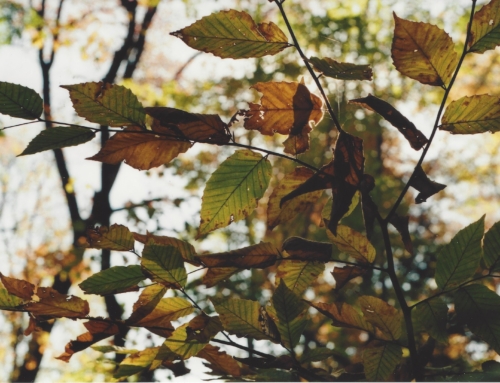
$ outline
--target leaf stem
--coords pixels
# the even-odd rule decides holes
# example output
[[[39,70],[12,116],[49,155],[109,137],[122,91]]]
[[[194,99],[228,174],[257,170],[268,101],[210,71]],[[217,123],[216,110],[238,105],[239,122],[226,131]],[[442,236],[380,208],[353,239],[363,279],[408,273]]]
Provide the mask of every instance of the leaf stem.
[[[36,120],[35,121],[31,121],[23,123],[13,125],[1,128],[0,131],[1,131],[12,128],[21,126],[35,123],[40,122]]]

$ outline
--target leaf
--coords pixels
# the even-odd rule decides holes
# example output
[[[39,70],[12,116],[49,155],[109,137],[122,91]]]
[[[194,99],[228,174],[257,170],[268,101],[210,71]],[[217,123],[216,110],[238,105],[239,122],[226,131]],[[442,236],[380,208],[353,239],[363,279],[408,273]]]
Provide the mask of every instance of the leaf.
[[[488,344],[498,353],[500,352],[500,297],[484,285],[472,284],[461,288],[455,294],[455,310],[459,321],[467,325],[472,332]]]
[[[327,262],[331,260],[333,247],[331,243],[312,241],[299,237],[290,237],[285,240],[282,245],[282,250],[287,252],[290,256],[286,259]]]
[[[372,346],[365,349],[363,353],[364,369],[367,381],[382,381],[387,380],[394,371],[396,367],[400,362],[402,357],[402,349],[400,345],[384,342],[379,346]]]
[[[429,179],[425,172],[423,170],[421,166],[415,168],[414,175],[411,180],[410,185],[421,193],[416,196],[415,200],[417,204],[424,202],[429,198],[440,191],[447,187],[446,185],[435,182]]]
[[[0,309],[2,310],[17,311],[24,311],[22,305],[24,301],[20,298],[14,295],[10,294],[9,293],[6,289],[2,288],[0,288]]]
[[[223,351],[219,351],[219,347],[213,346],[209,344],[199,352],[196,357],[204,359],[210,363],[204,363],[204,365],[212,370],[209,374],[212,375],[220,375],[224,376],[228,375],[235,378],[240,377],[242,373],[242,369],[237,361],[232,357]]]
[[[334,278],[336,283],[335,288],[336,291],[340,291],[349,281],[359,276],[365,275],[369,270],[354,266],[345,266],[343,267],[335,267],[331,274]]]
[[[127,357],[121,362],[113,376],[116,379],[122,379],[149,369],[151,365],[155,359],[161,347],[152,347],[138,352]]]
[[[272,243],[261,242],[261,243],[236,250],[226,252],[202,255],[196,258],[206,266],[211,267],[233,267],[242,269],[255,268],[264,268],[274,264],[280,255],[278,250]]]
[[[65,352],[57,357],[55,358],[69,363],[70,357],[77,352],[81,351],[104,339],[117,334],[120,332],[120,328],[117,324],[102,320],[90,320],[83,325],[89,330],[85,333],[78,336],[76,340],[69,342],[65,347]]]
[[[469,43],[468,41],[469,52],[479,53],[483,53],[487,50],[493,49],[500,44],[500,2],[496,0],[492,0],[478,11],[474,15],[471,27],[471,37]]]
[[[20,298],[24,300],[30,300],[34,294],[35,289],[35,285],[32,284],[24,280],[21,280],[5,276],[0,272],[0,278],[3,285],[5,287],[9,294],[13,295]]]
[[[312,57],[307,61],[311,62],[315,70],[322,73],[325,76],[341,80],[366,80],[371,81],[373,75],[372,68],[368,65],[357,65],[350,63],[342,63],[329,58],[324,58]]]
[[[203,200],[201,210],[201,220],[198,232],[198,237],[208,233],[218,228],[225,227],[231,223],[247,217],[257,206],[259,200],[267,189],[271,175],[272,167],[267,158],[248,150],[239,150],[225,160],[211,176],[206,185],[203,195]]]
[[[296,296],[301,296],[306,289],[311,286],[311,283],[323,272],[325,267],[324,263],[313,261],[282,260],[276,271],[275,282],[278,287],[282,278],[286,285]]]
[[[286,175],[273,190],[269,198],[267,213],[267,220],[268,228],[271,230],[280,224],[290,220],[297,216],[297,214],[304,211],[314,204],[322,195],[321,190],[305,194],[288,201],[281,205],[281,199],[287,195],[314,175],[313,170],[303,167],[296,167],[293,172]]]
[[[169,288],[182,288],[186,285],[187,275],[182,257],[179,251],[176,247],[172,246],[157,244],[151,239],[146,245],[142,254],[141,265],[144,271],[150,276],[153,281],[158,282]]]
[[[287,36],[273,22],[256,24],[249,14],[233,10],[229,10],[211,14],[201,19],[189,26],[170,34],[183,40],[188,46],[201,51],[211,53],[218,57],[238,59],[244,58],[259,57],[276,54],[289,46]]]
[[[215,286],[219,282],[228,278],[232,275],[241,270],[241,269],[234,267],[216,267],[212,268],[209,268],[207,272],[202,279],[202,283],[206,285],[207,288]]]
[[[155,119],[153,125],[158,124],[163,127],[169,129],[173,135],[181,139],[217,144],[223,144],[228,143],[231,138],[227,125],[221,119],[219,115],[211,115],[190,113],[177,109],[166,107],[149,107],[145,109],[146,113]]]
[[[276,340],[270,333],[267,326],[270,319],[262,315],[262,308],[259,302],[242,299],[226,299],[219,301],[212,298],[211,300],[214,305],[216,311],[219,315],[225,330],[239,337],[250,337],[259,340],[265,339],[276,342]]]
[[[364,264],[374,262],[376,255],[376,250],[366,237],[352,229],[346,226],[340,225],[337,229],[337,235],[335,235],[331,232],[327,231],[328,238],[335,244],[340,251],[348,254],[358,261]]]
[[[441,290],[452,288],[467,280],[473,276],[479,265],[482,255],[482,250],[481,243],[484,232],[484,221],[485,215],[476,222],[459,231],[450,242],[442,247],[438,254],[435,277],[436,283]]]
[[[0,82],[0,113],[8,115],[12,117],[30,120],[34,120],[39,118],[43,111],[43,100],[34,90],[20,85],[6,82]]]
[[[404,245],[406,250],[413,256],[413,246],[409,230],[409,216],[400,216],[396,214],[393,214],[389,222],[393,225],[400,234]]]
[[[306,302],[311,306],[315,308],[324,315],[333,320],[332,326],[341,327],[353,328],[373,333],[375,332],[374,326],[365,319],[358,310],[357,310],[352,306],[343,302],[331,303],[333,304]]]
[[[131,126],[116,134],[107,141],[102,149],[95,155],[86,159],[112,164],[117,164],[124,160],[130,166],[139,170],[148,170],[168,163],[180,154],[186,152],[191,146],[191,142],[179,141],[167,136],[155,135],[154,132],[146,131],[136,126]]]
[[[49,318],[60,318],[64,317],[73,319],[86,317],[90,313],[88,302],[74,296],[61,294],[55,290],[49,287],[39,287],[36,292],[36,295],[40,298],[39,301],[35,301],[27,303],[24,308],[36,317]]]
[[[428,143],[428,140],[422,132],[416,128],[416,126],[390,104],[370,94],[367,97],[363,98],[349,100],[349,104],[355,104],[360,105],[367,109],[377,113],[399,130],[399,131],[408,141],[413,149],[420,150],[424,145]]]
[[[145,113],[142,105],[131,91],[123,86],[101,82],[89,82],[80,84],[60,86],[69,91],[71,100],[74,108],[78,115],[90,121],[101,125],[114,127],[129,126],[144,126],[145,122]]]
[[[431,299],[418,304],[412,312],[412,317],[415,324],[414,326],[416,331],[426,332],[435,339],[441,342],[446,343],[448,339],[448,335],[446,329],[448,308],[445,302],[439,298],[435,299]]]
[[[368,192],[375,187],[374,178],[368,174],[364,174],[364,185],[363,189],[361,193],[361,205],[363,216],[363,220],[365,225],[366,235],[368,239],[372,238],[374,228],[374,224],[378,213],[378,208]]]
[[[339,355],[339,352],[337,350],[333,350],[326,347],[316,347],[318,348],[308,350],[308,352],[303,354],[300,358],[300,362],[301,364],[319,361],[323,361],[330,357]]]
[[[87,230],[86,242],[80,244],[84,247],[99,249],[103,249],[119,251],[129,251],[134,249],[134,238],[132,234],[126,226],[114,224],[108,228],[106,226],[96,227],[96,228]]]
[[[137,265],[133,265],[129,266],[115,266],[97,273],[87,279],[78,285],[86,294],[96,294],[100,295],[115,294],[128,291],[147,277],[142,272],[141,267]]]
[[[435,86],[447,86],[458,63],[458,59],[457,54],[454,49],[454,44],[451,38],[446,32],[434,25],[420,22],[413,22],[399,18],[396,14],[394,14],[395,24],[395,28],[392,46],[392,56],[396,69],[402,74],[418,81],[423,84],[427,84]]]
[[[500,270],[500,222],[497,222],[491,227],[485,235],[484,240],[484,260],[487,268],[492,272]]]
[[[322,99],[311,93],[303,83],[293,82],[267,82],[254,84],[251,88],[262,93],[261,104],[249,103],[250,110],[245,111],[244,128],[251,130],[257,130],[266,135],[273,135],[277,133],[290,136],[285,142],[285,153],[296,155],[305,152],[309,147],[309,133],[311,129],[311,121],[316,125],[323,119],[323,103]]]
[[[402,333],[403,320],[401,312],[386,302],[376,297],[368,296],[361,296],[358,300],[366,320],[381,330],[384,337],[388,340],[397,340],[401,337]]]
[[[447,107],[443,115],[439,129],[447,131],[453,134],[472,134],[483,133],[489,131],[494,133],[500,130],[500,98],[495,96],[485,95],[476,95],[469,97],[463,97],[458,100],[451,102]]]
[[[59,126],[44,130],[40,133],[29,143],[27,147],[19,156],[33,154],[48,150],[80,145],[91,140],[95,137],[95,132],[86,128],[71,126],[61,127],[63,126]]]
[[[139,352],[137,349],[130,349],[122,347],[111,345],[105,345],[101,346],[92,346],[91,348],[96,351],[103,353],[107,353],[112,352],[120,355],[133,354]]]
[[[144,244],[147,244],[151,238],[156,244],[166,245],[170,245],[177,248],[181,254],[184,260],[195,265],[200,265],[196,258],[196,251],[193,245],[188,242],[172,237],[167,236],[163,236],[153,235],[147,232],[147,235],[143,235],[133,232],[133,236],[135,240]]]
[[[126,320],[126,323],[134,325],[142,320],[147,316],[153,312],[167,291],[166,287],[160,284],[154,284],[144,288],[141,293],[138,299],[134,304],[131,316]],[[174,330],[169,322],[166,327],[172,330]],[[158,327],[165,327],[164,324],[166,323],[157,323],[161,326]]]
[[[360,193],[356,192],[353,197],[351,201],[351,203],[348,210],[342,218],[344,218],[350,215],[358,205],[360,201]],[[325,219],[329,219],[330,217],[333,204],[333,198],[330,198],[324,206],[322,210],[322,218]]]

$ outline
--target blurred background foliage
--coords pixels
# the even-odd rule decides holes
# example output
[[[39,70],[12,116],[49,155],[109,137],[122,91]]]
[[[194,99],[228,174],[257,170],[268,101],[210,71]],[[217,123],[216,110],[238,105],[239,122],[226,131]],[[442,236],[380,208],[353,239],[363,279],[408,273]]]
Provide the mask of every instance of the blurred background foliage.
[[[428,136],[443,92],[400,76],[394,68],[390,56],[393,22],[392,11],[409,20],[430,22],[448,30],[459,48],[464,40],[469,2],[446,1],[432,7],[432,1],[411,2],[392,0],[286,0],[285,9],[305,54],[373,66],[374,81],[344,82],[322,77],[321,81],[344,129],[364,139],[366,172],[375,177],[376,187],[371,194],[385,217],[415,165],[417,158],[397,132],[377,115],[348,104],[347,100],[372,94],[395,105]],[[266,0],[253,1],[235,0],[140,0],[137,12],[144,14],[149,7],[159,6],[147,34],[143,55],[132,78],[123,79],[122,70],[116,81],[130,88],[146,106],[169,106],[197,113],[219,114],[227,121],[238,111],[261,97],[249,88],[258,82],[303,80],[315,89],[297,53],[291,47],[278,55],[245,61],[223,60],[188,49],[167,34],[217,10],[231,8],[248,12],[257,21],[273,21],[286,30],[277,8]],[[33,131],[11,128],[0,139],[0,237],[2,273],[40,283],[49,283],[56,273],[66,272],[75,283],[99,270],[96,253],[88,251],[82,259],[70,251],[72,240],[67,208],[50,152],[33,158],[15,159]],[[405,251],[396,231],[392,232],[398,272],[408,299],[416,301],[428,295],[435,286],[433,279],[437,248],[464,226],[487,212],[487,226],[500,219],[500,165],[498,136],[487,134],[463,140],[440,132],[423,168],[432,179],[449,187],[422,205],[415,205],[411,191],[397,213],[410,215],[410,227],[416,255],[412,257]],[[165,167],[142,173],[138,185],[119,192],[111,221],[126,224],[135,231],[174,236],[192,242],[201,253],[231,250],[266,240],[280,245],[289,236],[299,236],[318,241],[327,241],[325,230],[320,227],[322,206],[328,201],[327,193],[293,220],[270,231],[266,229],[266,196],[257,211],[245,220],[195,241],[203,186],[212,172],[234,149],[214,148],[200,144]],[[46,0],[47,12],[42,18],[38,12],[41,1],[0,1],[0,53],[5,61],[7,52],[34,51],[58,35],[55,53],[63,68],[76,67],[70,74],[73,83],[98,79],[124,38],[127,14],[117,1],[65,0],[60,23],[54,22],[60,1]],[[52,358],[62,352],[62,345],[82,331],[73,323],[61,321],[51,335],[37,341],[44,358],[41,365],[35,365],[38,380],[77,381],[109,380],[114,361],[100,358],[89,372],[88,365],[100,355],[90,350],[76,355],[69,366]],[[311,321],[301,340],[302,353],[324,345],[339,352],[337,356],[312,364],[332,372],[361,360],[361,346],[369,340],[366,334],[334,327],[322,316],[311,309]],[[231,296],[267,302],[274,287],[274,267],[238,273],[212,289],[201,285],[201,273],[192,274],[187,292],[204,307],[208,296]],[[396,301],[387,275],[376,271],[354,280],[338,294],[332,294],[334,264],[328,264],[327,270],[305,293],[309,300],[332,302],[338,298],[352,303],[359,295],[376,295],[392,303]],[[498,50],[467,58],[450,98],[482,93],[499,94],[500,86]],[[0,356],[3,380],[16,380],[19,368],[29,362],[29,344],[22,334],[27,321],[22,315],[1,312],[0,335],[5,341]],[[471,369],[493,355],[482,343],[468,340],[450,326],[450,343],[437,346],[433,367],[460,366]],[[331,160],[336,135],[327,117],[311,132],[311,149],[299,159],[319,167]],[[74,171],[74,190],[87,214],[95,184],[89,171],[77,166],[84,158],[71,148],[64,151]],[[241,121],[234,125],[234,134],[240,142],[281,152],[283,137],[259,136],[243,129]],[[156,339],[133,329],[127,336],[127,346],[141,348],[158,344]],[[293,169],[295,164],[272,156],[274,174],[271,187]],[[68,99],[56,98],[52,113],[57,120],[75,119],[67,110]],[[364,230],[359,206],[344,223],[359,231]],[[371,241],[378,250],[377,264],[384,264],[382,237],[375,231]],[[128,255],[114,254],[113,266],[132,261]],[[127,313],[134,299],[123,296],[120,302]],[[9,71],[1,70],[0,81],[10,81]],[[158,372],[155,378],[172,377],[172,372]],[[121,169],[120,177],[129,177],[130,169]],[[91,298],[91,305],[102,304],[99,298]],[[260,340],[258,348],[273,346]],[[62,73],[52,72],[54,83]],[[145,375],[137,379],[145,381],[155,377]],[[82,295],[75,285],[70,292]],[[95,315],[107,315],[104,307]],[[30,81],[22,85],[35,87]]]

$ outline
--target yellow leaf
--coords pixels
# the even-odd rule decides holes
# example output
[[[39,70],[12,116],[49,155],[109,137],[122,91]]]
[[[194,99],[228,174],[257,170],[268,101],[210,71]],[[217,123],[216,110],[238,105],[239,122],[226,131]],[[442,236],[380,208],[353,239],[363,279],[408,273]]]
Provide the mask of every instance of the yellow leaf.
[[[337,247],[340,251],[348,254],[357,260],[362,263],[373,263],[376,255],[376,250],[366,237],[352,229],[346,226],[341,225],[337,227],[337,235],[333,235],[330,231],[326,231],[329,238]]]
[[[358,300],[366,320],[378,328],[382,333],[385,339],[390,340],[396,340],[401,337],[403,328],[403,320],[402,313],[394,307],[390,305],[386,302],[376,297],[368,296],[361,296]]]
[[[341,302],[329,304],[325,303],[320,303],[306,302],[329,318],[333,320],[332,326],[353,328],[373,333],[375,332],[373,325],[366,320],[354,307],[346,303]]]
[[[281,262],[276,271],[275,282],[276,286],[279,286],[281,278],[285,282],[286,286],[296,294],[296,295],[301,296],[306,289],[311,286],[311,284],[323,271],[325,267],[324,263],[313,261],[306,261],[286,260],[286,259]]]

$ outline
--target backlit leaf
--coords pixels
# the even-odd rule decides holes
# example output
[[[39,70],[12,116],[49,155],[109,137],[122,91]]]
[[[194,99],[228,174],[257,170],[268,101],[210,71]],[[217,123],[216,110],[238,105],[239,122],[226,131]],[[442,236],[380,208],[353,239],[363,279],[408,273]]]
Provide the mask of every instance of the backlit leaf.
[[[123,86],[101,82],[91,82],[79,84],[60,86],[69,91],[71,100],[74,108],[78,115],[92,122],[111,127],[132,126],[136,125],[140,126],[144,126],[145,120],[145,113],[142,105],[131,91]]]
[[[344,218],[350,215],[358,205],[360,201],[360,193],[356,192],[353,197],[350,205],[348,211],[344,214],[343,218]],[[330,198],[324,206],[322,210],[322,218],[327,219],[329,219],[331,214],[333,202],[333,198]]]
[[[497,353],[500,353],[500,296],[483,285],[473,284],[460,288],[455,294],[455,309],[459,321],[465,324],[476,335],[491,346]]]
[[[204,365],[212,370],[209,374],[212,375],[221,375],[223,376],[228,375],[234,377],[239,377],[242,373],[242,369],[237,361],[232,357],[225,352],[220,350],[219,348],[209,344],[199,352],[196,357],[204,359],[210,363],[204,363]]]
[[[482,251],[481,243],[484,233],[484,216],[477,221],[458,232],[450,242],[442,247],[438,254],[435,277],[436,283],[441,290],[445,290],[456,286],[472,277],[477,269],[483,252]]]
[[[189,26],[170,34],[181,39],[189,46],[195,49],[213,54],[222,58],[231,58],[236,59],[258,57],[276,54],[289,46],[287,36],[273,22],[256,24],[249,14],[233,10],[229,10],[211,14],[201,19]]]
[[[358,300],[366,320],[381,330],[384,337],[388,340],[396,340],[401,337],[403,328],[403,317],[401,312],[383,300],[376,297],[368,296],[361,296]]]
[[[89,303],[75,296],[61,294],[55,290],[49,287],[39,287],[36,292],[36,295],[40,298],[39,301],[35,301],[27,303],[24,308],[36,317],[41,317],[60,318],[64,317],[69,318],[85,318],[89,313]]]
[[[497,222],[491,227],[485,235],[484,240],[484,260],[487,267],[492,271],[496,271],[500,270],[500,222]]]
[[[86,159],[112,164],[117,164],[123,161],[129,165],[139,170],[146,170],[166,164],[179,155],[186,152],[191,146],[190,142],[176,140],[172,138],[154,134],[150,131],[146,131],[136,126],[124,128],[124,132],[117,133],[107,141],[102,149],[95,155]]]
[[[325,76],[341,80],[372,80],[373,73],[371,67],[368,65],[357,65],[350,63],[341,63],[329,58],[325,58],[311,57],[309,60],[312,64],[315,70],[320,72]]]
[[[197,256],[197,259],[205,265],[209,267],[234,267],[242,269],[255,268],[265,268],[275,263],[280,254],[277,248],[271,243],[262,242],[258,244],[250,246],[244,248],[226,252],[203,255]]]
[[[24,300],[30,300],[34,293],[35,289],[35,285],[32,284],[24,280],[20,280],[18,279],[5,276],[1,273],[0,274],[1,281],[3,286],[7,289],[8,293]]]
[[[394,13],[395,25],[394,36],[392,46],[392,56],[396,69],[401,73],[424,84],[439,86],[447,86],[458,63],[458,59],[457,54],[454,49],[454,44],[451,38],[446,32],[434,25],[421,22],[414,22],[402,19]]]
[[[275,282],[278,287],[282,279],[288,288],[293,291],[294,294],[301,296],[306,289],[311,286],[312,282],[324,271],[325,266],[323,262],[309,261],[304,261],[288,260],[284,259],[279,265],[276,271]]]
[[[246,129],[259,131],[265,135],[272,135],[277,133],[289,136],[285,143],[285,153],[298,154],[305,152],[309,147],[309,133],[311,129],[311,123],[317,124],[323,119],[323,103],[322,99],[311,93],[304,84],[296,82],[267,82],[256,84],[250,87],[262,93],[261,104],[249,103],[250,110],[245,111],[244,125]]]
[[[373,263],[376,255],[376,250],[366,237],[352,229],[346,226],[341,225],[337,227],[337,235],[335,235],[331,232],[327,231],[328,238],[336,245],[339,250],[351,256],[361,263]]]
[[[343,302],[338,302],[329,304],[325,303],[320,303],[306,302],[310,305],[318,310],[324,315],[333,320],[332,325],[338,327],[342,327],[353,328],[373,333],[375,332],[374,326],[366,320],[360,312],[352,306]]]
[[[136,323],[140,321],[145,317],[152,313],[163,297],[167,291],[166,287],[160,284],[154,284],[144,288],[136,302],[134,303],[131,316],[126,320],[126,323],[134,325]],[[173,326],[167,326],[171,328]]]
[[[407,139],[413,149],[420,150],[428,141],[424,134],[409,120],[391,105],[385,101],[370,94],[367,97],[349,100],[349,103],[360,105],[367,109],[377,113],[398,129],[401,134]]]
[[[453,134],[470,134],[483,133],[489,131],[494,133],[500,130],[500,98],[484,94],[482,95],[476,95],[469,97],[463,97],[458,100],[451,102],[447,107],[443,115],[439,129],[448,131]]]
[[[493,49],[500,44],[500,2],[497,0],[492,0],[478,11],[474,15],[471,28],[471,37],[468,45],[469,47],[469,52],[479,53],[483,53],[487,50]]]
[[[330,349],[326,347],[316,347],[316,348],[308,350],[308,352],[303,354],[300,358],[300,362],[303,363],[307,363],[319,361],[323,361],[330,357],[339,355],[340,353],[339,351]]]
[[[202,279],[202,283],[206,285],[207,288],[212,287],[221,281],[228,279],[232,275],[241,270],[241,269],[234,267],[216,267],[212,268],[209,268],[207,272]]]
[[[0,288],[0,309],[3,310],[9,310],[16,311],[16,307],[19,311],[24,311],[21,305],[24,303],[24,300],[14,295],[10,294],[9,293],[6,289],[2,288]]]
[[[86,128],[84,128],[73,126],[67,126],[65,127],[59,126],[44,130],[40,133],[31,141],[23,152],[19,156],[27,155],[49,150],[62,148],[79,145],[92,140],[95,136],[95,132]]]
[[[0,82],[0,113],[8,115],[12,117],[21,118],[29,120],[34,120],[40,117],[43,111],[43,99],[32,89],[16,84],[5,82]]]
[[[133,265],[129,266],[115,266],[97,273],[87,279],[78,285],[86,294],[96,294],[100,295],[115,294],[122,292],[129,291],[133,287],[146,278],[146,277],[142,272],[141,267],[137,265]]]
[[[336,283],[335,288],[338,291],[344,287],[350,280],[355,278],[359,276],[363,276],[369,270],[358,267],[348,265],[343,267],[334,267],[332,274],[334,278]]]
[[[141,265],[143,269],[150,277],[153,281],[158,282],[169,288],[179,288],[184,287],[186,283],[187,275],[182,257],[178,249],[172,246],[157,244],[151,239],[146,245],[143,251],[141,261]]]
[[[435,298],[421,303],[412,311],[412,318],[414,323],[415,331],[426,332],[435,339],[441,342],[447,342],[448,336],[446,329],[448,308],[445,302],[439,298]]]
[[[307,240],[300,237],[290,237],[285,240],[282,245],[282,250],[287,252],[289,256],[287,259],[327,262],[331,260],[333,247],[331,243],[322,242]]]
[[[396,344],[385,342],[380,342],[365,349],[363,353],[364,369],[367,381],[386,381],[394,371],[396,367],[400,362],[402,357],[402,347]]]
[[[301,195],[288,201],[281,205],[281,199],[287,195],[314,175],[313,170],[303,167],[296,167],[293,172],[286,175],[273,190],[269,198],[267,213],[267,223],[270,230],[282,223],[292,219],[299,213],[304,211],[315,203],[319,199],[322,194],[322,190],[317,191]]]
[[[198,237],[219,228],[228,226],[232,222],[240,220],[248,216],[257,206],[258,201],[264,194],[270,181],[272,166],[266,157],[249,150],[239,150],[225,160],[211,176],[206,185],[203,195],[203,200],[201,210],[201,220],[198,232]]]
[[[136,241],[146,244],[151,239],[157,244],[165,245],[169,245],[173,246],[177,248],[181,254],[183,259],[186,261],[199,266],[199,262],[196,259],[196,251],[193,245],[188,242],[172,237],[167,236],[163,236],[153,235],[147,232],[147,235],[143,235],[133,232],[133,236]]]
[[[393,214],[390,220],[390,222],[397,230],[400,234],[405,248],[409,253],[413,255],[413,246],[409,230],[409,216],[400,216],[397,214]]]
[[[122,225],[114,224],[108,228],[103,226],[87,230],[87,234],[86,243],[81,243],[82,246],[91,248],[112,250],[121,251],[129,251],[134,249],[134,237],[127,227]]]
[[[149,369],[151,365],[155,359],[159,351],[160,347],[151,347],[153,348],[148,348],[137,353],[130,355],[123,360],[118,367],[118,370],[114,373],[113,377],[116,379],[122,379]]]
[[[415,199],[415,203],[419,204],[425,201],[432,196],[447,187],[443,184],[441,184],[431,180],[423,170],[421,166],[415,167],[415,174],[412,179],[410,183],[411,186],[420,192]]]

